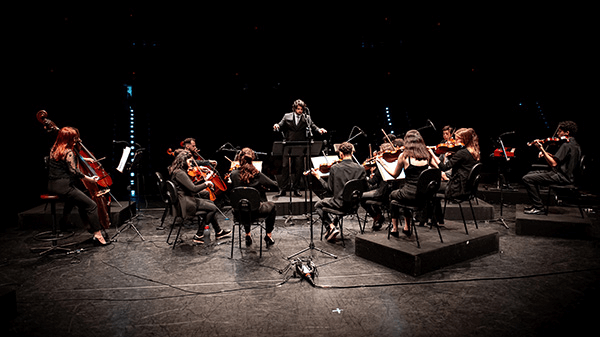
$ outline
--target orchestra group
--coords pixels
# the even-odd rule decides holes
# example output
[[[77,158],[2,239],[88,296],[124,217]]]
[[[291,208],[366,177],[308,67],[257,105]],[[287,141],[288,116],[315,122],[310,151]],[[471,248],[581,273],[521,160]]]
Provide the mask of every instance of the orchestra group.
[[[215,160],[206,160],[198,154],[195,139],[188,138],[181,142],[181,148],[173,152],[174,160],[168,168],[169,178],[176,187],[179,203],[184,217],[189,217],[199,210],[207,212],[192,241],[199,245],[203,244],[203,231],[206,224],[211,226],[216,239],[228,237],[232,231],[222,228],[217,216],[219,209],[215,203],[212,191],[243,186],[255,188],[260,192],[261,200],[258,215],[265,219],[266,234],[264,239],[268,247],[276,243],[272,235],[275,226],[276,204],[267,200],[266,191],[278,191],[277,197],[285,196],[286,190],[299,197],[303,177],[317,181],[324,192],[315,205],[315,210],[326,230],[325,237],[328,242],[335,242],[339,231],[337,218],[328,213],[325,209],[342,207],[342,191],[348,180],[363,179],[367,182],[368,190],[363,194],[361,205],[373,219],[372,230],[380,230],[385,220],[381,209],[367,200],[378,200],[388,204],[390,200],[406,202],[416,198],[417,184],[420,174],[428,168],[438,169],[442,172],[439,192],[449,197],[457,197],[469,193],[467,182],[470,172],[481,159],[478,136],[473,128],[454,128],[447,126],[442,130],[443,142],[436,147],[427,146],[418,130],[408,130],[402,139],[391,134],[385,135],[378,150],[373,152],[368,160],[361,164],[353,157],[354,147],[349,141],[339,144],[335,150],[339,159],[330,165],[327,178],[322,177],[317,167],[305,172],[305,163],[302,158],[283,155],[281,184],[259,171],[254,164],[256,156],[253,150],[247,147],[240,150],[235,159],[236,165],[230,172],[227,179],[207,179],[210,174],[219,175]],[[103,235],[96,202],[81,190],[76,182],[83,180],[89,183],[96,183],[99,178],[94,172],[83,172],[81,163],[95,161],[78,155],[80,136],[78,130],[68,126],[59,129],[49,157],[48,191],[66,199],[65,216],[76,206],[96,245],[103,246],[111,243]],[[536,140],[529,144],[540,149],[539,156],[547,161],[550,170],[528,172],[522,179],[532,206],[524,211],[529,214],[544,214],[545,210],[540,194],[540,186],[573,183],[574,173],[581,157],[581,150],[574,137],[578,127],[573,121],[562,121],[557,128],[556,137]],[[284,115],[280,122],[273,125],[273,131],[280,132],[286,141],[305,141],[314,134],[326,134],[326,130],[315,125],[304,102],[296,99],[292,106],[292,111]],[[411,235],[408,218],[399,208],[391,207],[391,236]],[[558,142],[558,149],[551,155],[546,146],[551,142]],[[245,228],[247,245],[253,244],[249,226]],[[229,188],[217,186],[224,180]],[[393,180],[382,179],[384,175],[392,176]],[[443,225],[443,218],[438,217],[437,221]]]

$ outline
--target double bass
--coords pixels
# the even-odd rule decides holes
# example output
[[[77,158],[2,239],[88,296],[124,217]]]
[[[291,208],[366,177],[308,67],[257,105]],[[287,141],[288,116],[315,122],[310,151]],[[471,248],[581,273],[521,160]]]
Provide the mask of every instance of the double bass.
[[[95,202],[98,207],[98,215],[101,226],[105,229],[110,228],[110,216],[108,211],[111,201],[109,188],[112,184],[112,179],[109,174],[105,171],[101,164],[87,148],[83,144],[80,139],[76,145],[78,154],[78,168],[84,175],[98,177],[97,182],[90,182],[84,179],[81,180],[84,186],[90,194],[91,199]],[[47,118],[48,114],[45,110],[39,110],[36,115],[37,120],[44,125],[47,132],[57,132],[60,130],[53,121]]]

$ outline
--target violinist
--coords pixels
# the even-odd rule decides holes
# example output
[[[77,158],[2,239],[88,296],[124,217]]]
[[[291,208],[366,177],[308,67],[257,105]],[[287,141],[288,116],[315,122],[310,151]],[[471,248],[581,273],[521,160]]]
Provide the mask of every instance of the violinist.
[[[231,180],[233,188],[240,186],[249,186],[257,189],[261,196],[261,200],[258,212],[259,216],[265,217],[266,236],[264,237],[267,247],[275,243],[272,237],[272,232],[274,228],[276,216],[276,208],[275,203],[266,200],[266,190],[278,189],[278,184],[257,169],[252,163],[256,156],[253,150],[246,147],[240,151],[238,158],[240,166],[231,172]],[[246,238],[246,245],[252,245],[252,240],[250,230],[250,225],[245,226]]]
[[[221,229],[216,215],[219,210],[213,201],[199,197],[198,194],[208,188],[212,187],[213,183],[210,181],[206,181],[198,185],[194,184],[188,173],[188,169],[194,165],[192,154],[186,150],[182,150],[177,156],[169,168],[169,172],[171,176],[171,180],[175,185],[182,211],[182,217],[185,219],[192,215],[198,210],[202,210],[207,212],[204,222],[211,225],[215,233],[215,238],[220,239],[228,236],[232,231]],[[199,224],[198,230],[192,239],[195,244],[203,244],[203,236],[204,224]]]
[[[388,183],[383,178],[377,165],[370,165],[366,168],[369,169],[367,179],[368,187],[368,191],[364,193],[361,199],[361,205],[373,219],[372,230],[380,230],[385,220],[381,208],[378,206],[366,202],[370,200],[387,201],[389,197],[390,188]],[[395,151],[395,146],[388,142],[386,142],[380,145],[380,149],[378,152],[374,153],[375,157],[385,151]]]
[[[449,180],[441,185],[441,189],[444,189],[446,197],[457,197],[469,193],[466,188],[468,177],[472,169],[480,160],[480,151],[478,137],[473,128],[461,128],[456,131],[455,136],[455,144],[463,144],[462,148],[454,153],[450,152],[446,152],[446,160],[439,163],[439,167],[443,172],[451,170],[452,174]]]
[[[453,139],[454,133],[454,129],[451,125],[447,125],[442,128],[442,135],[443,139],[442,144],[453,143],[455,142],[454,137]],[[450,179],[452,172],[451,168],[450,170],[442,171],[442,180],[446,181]],[[446,153],[442,153],[438,157],[442,163],[446,162],[447,158]]]
[[[308,140],[307,133],[309,127],[313,133],[325,134],[327,132],[325,129],[317,127],[312,120],[305,103],[299,99],[293,102],[292,108],[292,112],[286,113],[283,117],[280,122],[273,125],[273,130],[282,132],[285,141],[304,141]],[[294,196],[300,197],[299,187],[304,167],[303,162],[303,158],[297,158],[291,157],[291,161],[288,154],[284,154],[282,162],[282,187],[278,196],[285,196],[286,192],[285,188],[289,188],[293,192]],[[292,173],[296,175],[290,186],[290,174],[288,164],[293,167]]]
[[[439,161],[431,149],[427,147],[420,133],[416,130],[409,130],[404,137],[404,150],[399,156],[394,172],[387,172],[394,177],[398,177],[403,169],[405,173],[405,178],[403,186],[399,189],[395,190],[390,193],[390,199],[401,201],[406,200],[412,200],[416,198],[416,194],[418,178],[421,173],[430,166],[437,168]],[[399,237],[398,224],[401,215],[398,208],[394,207],[390,210],[392,221],[391,235],[395,237]],[[403,232],[405,235],[410,236],[411,234],[408,219],[407,217]]]
[[[65,199],[65,204],[63,214],[63,220],[64,222],[74,206],[77,206],[81,219],[88,227],[89,232],[93,234],[92,238],[95,245],[104,246],[110,244],[103,236],[101,231],[102,227],[99,220],[97,204],[87,195],[75,186],[77,181],[83,179],[96,184],[98,177],[85,176],[78,168],[75,144],[79,143],[80,136],[79,132],[76,128],[68,127],[64,127],[58,131],[57,138],[51,150],[49,160],[49,174],[48,191],[57,195]],[[84,160],[93,161],[89,157]]]
[[[533,144],[540,150],[539,157],[543,157],[547,162],[552,170],[546,171],[542,170],[532,171],[528,173],[522,178],[529,197],[532,203],[532,207],[525,209],[525,214],[545,214],[543,202],[540,196],[539,187],[554,184],[564,185],[573,183],[574,173],[579,164],[581,157],[581,149],[574,137],[577,132],[578,128],[576,123],[572,121],[563,121],[559,123],[556,133],[559,139],[565,139],[559,147],[555,154],[551,154],[545,149],[542,141],[538,140],[533,141]]]
[[[330,214],[324,211],[322,207],[337,208],[342,207],[343,203],[342,195],[344,186],[348,181],[355,179],[366,179],[366,175],[365,168],[361,165],[355,163],[352,156],[354,149],[353,145],[347,142],[343,142],[338,148],[338,156],[342,160],[331,166],[327,182],[318,176],[317,169],[313,169],[309,172],[320,181],[323,186],[332,196],[332,197],[322,199],[315,204],[315,210],[320,217],[323,224],[327,229],[326,238],[327,242],[335,242],[335,238],[339,233],[337,226],[337,219],[333,220]]]

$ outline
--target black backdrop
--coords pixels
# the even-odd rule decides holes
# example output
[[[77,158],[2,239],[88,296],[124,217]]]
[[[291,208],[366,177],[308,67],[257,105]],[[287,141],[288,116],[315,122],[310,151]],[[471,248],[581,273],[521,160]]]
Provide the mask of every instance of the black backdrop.
[[[136,141],[147,150],[143,170],[150,186],[152,171],[164,171],[170,160],[165,149],[175,148],[184,137],[196,137],[203,156],[218,160],[221,170],[229,165],[217,149],[226,142],[270,153],[272,142],[282,138],[270,128],[291,108],[294,99],[305,100],[317,125],[330,131],[323,139],[335,143],[346,140],[354,125],[364,130],[368,136],[356,138],[359,161],[367,157],[367,144],[378,145],[382,138],[381,128],[390,129],[384,118],[385,107],[390,108],[394,132],[400,134],[409,129],[423,127],[430,119],[439,130],[427,129],[422,132],[429,145],[440,141],[443,124],[476,128],[484,157],[496,147],[491,140],[503,132],[517,131],[504,139],[507,144],[520,150],[512,175],[519,177],[536,154],[523,144],[531,139],[551,136],[559,120],[573,119],[580,125],[580,142],[593,158],[591,116],[595,107],[591,89],[595,71],[591,62],[591,21],[586,19],[585,10],[575,8],[524,12],[514,8],[444,8],[410,9],[406,8],[333,10],[246,8],[227,9],[143,8],[125,6],[99,9],[48,7],[14,12],[15,61],[6,67],[16,70],[15,95],[10,95],[16,138],[10,137],[5,148],[6,156],[20,158],[26,153],[27,162],[10,160],[9,170],[15,168],[17,181],[25,187],[16,189],[17,212],[35,205],[46,184],[42,161],[53,141],[34,118],[37,111],[45,108],[56,125],[79,127],[85,145],[99,157],[108,157],[104,162],[115,178],[114,192],[120,196],[129,179],[114,171],[121,149],[112,141],[128,139],[128,106],[124,85],[133,85],[133,105],[136,116]]]

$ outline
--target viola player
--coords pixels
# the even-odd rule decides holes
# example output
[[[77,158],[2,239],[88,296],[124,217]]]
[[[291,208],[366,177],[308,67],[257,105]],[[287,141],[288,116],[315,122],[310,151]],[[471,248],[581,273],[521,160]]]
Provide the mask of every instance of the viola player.
[[[200,197],[198,194],[214,184],[212,182],[206,181],[196,186],[188,174],[188,169],[194,165],[192,161],[194,160],[191,152],[183,149],[177,156],[169,168],[169,172],[171,176],[171,180],[174,184],[176,188],[179,202],[181,206],[183,219],[185,219],[191,216],[198,210],[202,210],[208,212],[203,223],[211,224],[217,240],[228,236],[232,231],[221,229],[216,215],[219,210],[213,201]],[[204,224],[199,224],[198,232],[193,236],[193,242],[197,244],[204,244],[203,237]]]
[[[578,128],[576,123],[572,121],[563,121],[559,123],[556,133],[559,139],[564,138],[569,140],[562,143],[555,154],[551,154],[545,150],[542,142],[536,139],[533,143],[540,151],[539,156],[544,158],[552,170],[538,170],[529,172],[522,178],[529,197],[532,203],[531,207],[525,209],[525,214],[545,214],[544,204],[540,196],[539,187],[555,184],[560,185],[573,184],[574,172],[578,168],[581,157],[581,149],[574,137],[577,132]]]

